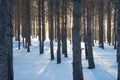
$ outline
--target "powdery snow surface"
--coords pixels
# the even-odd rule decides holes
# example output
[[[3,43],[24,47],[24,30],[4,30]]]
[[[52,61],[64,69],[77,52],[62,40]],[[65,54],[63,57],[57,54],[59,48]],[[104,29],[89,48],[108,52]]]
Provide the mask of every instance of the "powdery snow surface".
[[[54,44],[54,48],[55,60],[51,61],[50,59],[50,55],[49,40],[46,40],[45,43],[45,49],[44,54],[39,54],[39,48],[38,44],[39,44],[37,39],[32,39],[32,41],[31,52],[27,53],[25,49],[21,47],[21,50],[18,50],[17,47],[17,42],[14,41],[13,48],[14,46],[14,76],[15,80],[73,80],[72,69],[72,48],[68,41],[68,58],[65,58],[63,54],[61,54],[62,62],[61,64],[57,64],[56,61],[56,55],[57,47],[56,49],[57,44],[55,42]],[[116,54],[116,50],[113,49],[113,46],[108,46],[110,45],[105,44],[105,48],[104,50],[98,47],[97,43],[93,49],[94,55],[96,68],[94,69],[88,69],[88,62],[89,61],[85,60],[84,49],[82,52],[82,60],[83,68],[84,80],[116,80],[117,76],[117,71]],[[83,44],[82,42],[82,47],[84,47]]]

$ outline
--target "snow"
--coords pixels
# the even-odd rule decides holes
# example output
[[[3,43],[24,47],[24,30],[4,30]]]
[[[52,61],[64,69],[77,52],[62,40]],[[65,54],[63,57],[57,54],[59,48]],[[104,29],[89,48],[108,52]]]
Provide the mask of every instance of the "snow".
[[[32,46],[29,48],[31,48],[31,52],[26,52],[26,49],[25,49],[21,47],[21,50],[18,50],[17,47],[17,43],[15,40],[13,45],[14,49],[14,56],[13,54],[14,60],[14,79],[17,80],[73,80],[72,69],[72,46],[71,46],[68,41],[68,58],[65,58],[63,54],[61,55],[62,61],[62,63],[61,64],[57,64],[56,61],[56,55],[57,47],[56,49],[57,44],[55,42],[54,44],[54,48],[55,60],[50,61],[50,53],[49,42],[48,38],[45,42],[45,49],[44,54],[39,54],[39,52],[38,39],[32,39]],[[82,60],[83,68],[84,80],[116,80],[117,78],[117,71],[116,54],[116,50],[114,50],[113,46],[108,46],[110,45],[105,44],[105,48],[104,50],[100,48],[99,48],[97,44],[95,44],[94,48],[93,46],[94,58],[96,68],[94,69],[88,69],[88,62],[89,61],[85,60],[84,49],[82,52]],[[84,43],[82,43],[82,47],[84,47]],[[21,45],[22,47],[22,44]]]

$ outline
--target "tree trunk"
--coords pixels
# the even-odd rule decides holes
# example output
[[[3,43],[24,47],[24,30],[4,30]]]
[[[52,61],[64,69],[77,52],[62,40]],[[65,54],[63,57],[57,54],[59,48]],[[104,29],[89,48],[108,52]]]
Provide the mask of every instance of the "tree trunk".
[[[89,67],[87,68],[91,69],[95,68],[94,60],[93,55],[92,42],[92,38],[91,40],[92,36],[91,38],[92,33],[91,30],[92,23],[91,25],[92,21],[92,10],[91,6],[92,8],[92,4],[93,3],[89,2],[90,1],[92,0],[89,0],[88,3],[87,8],[87,47],[88,57],[88,61]]]
[[[61,59],[60,46],[61,48],[60,41],[60,0],[57,0],[56,3],[56,9],[57,21],[57,42],[58,40],[57,49],[57,62],[58,64],[61,63]]]
[[[50,47],[51,59],[52,61],[54,59],[54,55],[53,44],[53,0],[50,0],[49,3],[49,21],[50,27],[49,25],[50,29],[49,27],[50,31],[49,29],[50,33],[49,31],[50,35]]]
[[[73,49],[73,80],[83,80],[83,73],[82,69],[81,54],[81,31],[80,33],[81,27],[80,23],[81,17],[80,13],[81,11],[81,7],[82,3],[81,5],[81,0],[74,0],[73,3],[73,22],[72,35]]]
[[[30,27],[31,29],[30,25],[31,26],[30,13],[30,0],[28,0],[26,1],[27,13],[27,28],[26,32],[27,30],[26,34],[27,33],[26,37],[27,41],[27,52],[30,52]]]
[[[117,2],[114,2],[114,11],[115,9],[114,14],[114,49],[116,49],[117,45],[117,30],[116,32],[117,24]]]
[[[44,52],[44,47],[45,35],[45,15],[44,6],[44,2],[46,1],[42,0],[42,40],[41,49],[43,54]]]
[[[118,5],[117,3],[118,11],[118,19],[117,23],[118,21],[117,28],[117,42],[118,40],[117,49],[117,57],[118,67],[118,71],[117,80],[120,80],[120,0],[118,0]]]
[[[111,7],[111,2],[109,0],[107,3],[107,39],[109,46],[111,42],[111,9],[110,5]]]
[[[84,14],[83,20],[84,32],[84,40],[83,38],[85,49],[85,58],[88,59],[88,54],[87,50],[88,52],[87,45],[87,40],[86,27],[86,7],[85,9],[86,5],[86,1],[84,0],[83,1],[84,8],[83,11],[83,16]]]
[[[13,45],[12,38],[12,19],[11,15],[12,17],[11,7],[12,1],[10,0],[1,0],[0,3],[0,12],[1,10],[0,15],[1,15],[0,18],[0,80],[12,80],[14,79],[13,74],[13,48],[12,43]]]
[[[67,54],[67,0],[62,0],[62,11],[61,9],[62,13],[62,52],[65,56],[65,57],[69,56]]]
[[[98,12],[99,18],[99,47],[103,48],[104,50],[104,43],[103,36],[104,38],[103,34],[104,36],[103,32],[104,34],[103,29],[103,19],[104,21],[103,9],[104,9],[103,6],[104,2],[103,4],[103,0],[98,3],[99,4],[98,8],[99,7],[98,11],[100,12]]]
[[[41,9],[40,11],[41,7],[41,0],[38,0],[38,24],[39,28],[38,26],[39,31],[38,29],[39,42],[39,50],[40,54],[42,54],[41,43]]]
[[[17,20],[18,18],[17,23],[17,29],[18,37],[17,35],[18,39],[18,49],[20,49],[20,2],[21,1],[17,0],[17,9],[18,7],[17,12],[17,18],[18,16]]]

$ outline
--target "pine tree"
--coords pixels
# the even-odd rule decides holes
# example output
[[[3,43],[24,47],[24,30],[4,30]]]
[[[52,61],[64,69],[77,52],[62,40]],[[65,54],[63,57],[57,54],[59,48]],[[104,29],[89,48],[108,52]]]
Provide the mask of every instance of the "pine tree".
[[[81,13],[81,7],[82,3],[81,5],[81,0],[73,0],[73,22],[72,35],[73,49],[73,80],[83,80],[83,73],[82,69],[81,54],[81,33],[80,35],[81,31],[80,33],[81,28],[80,21],[81,17],[80,13],[81,15],[80,11]]]
[[[49,29],[50,33],[49,31],[50,35],[49,33],[50,37],[50,47],[51,59],[52,61],[54,58],[54,51],[53,47],[54,49],[53,44],[53,0],[50,0],[49,3],[49,24],[50,24],[49,28],[50,30]]]
[[[90,0],[86,3],[88,3],[87,8],[87,47],[88,57],[88,61],[89,67],[87,68],[91,69],[95,68],[94,60],[93,55],[92,43],[92,39],[91,35],[92,35],[91,29],[92,25],[92,5],[91,0]]]
[[[118,21],[117,28],[117,42],[118,40],[117,49],[117,56],[118,68],[118,73],[117,80],[120,80],[120,0],[118,0],[118,5],[117,3],[118,11],[118,17],[117,15],[118,19],[117,23]]]
[[[13,44],[12,39],[12,9],[11,11],[12,1],[10,0],[1,0],[0,3],[0,12],[1,10],[0,15],[0,80],[12,80],[14,79],[13,74],[13,49],[12,42]]]
[[[60,41],[60,0],[57,0],[56,3],[56,12],[57,24],[57,42],[58,40],[57,49],[57,62],[58,64],[61,63],[61,55],[60,50],[61,46]]]
[[[104,37],[103,34],[104,36],[103,30],[104,24],[103,23],[104,15],[103,11],[104,7],[103,3],[104,4],[103,0],[99,0],[98,3],[98,9],[99,23],[99,47],[103,48],[104,50],[104,39],[103,41]]]

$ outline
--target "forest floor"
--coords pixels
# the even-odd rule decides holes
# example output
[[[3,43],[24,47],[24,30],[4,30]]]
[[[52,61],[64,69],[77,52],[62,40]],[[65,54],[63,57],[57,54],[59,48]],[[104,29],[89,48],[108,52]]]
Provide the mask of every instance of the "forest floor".
[[[65,58],[63,54],[61,56],[62,63],[61,64],[57,64],[56,61],[56,57],[57,45],[58,44],[54,43],[54,50],[55,60],[50,61],[50,55],[49,40],[46,40],[45,43],[44,54],[39,54],[39,46],[37,38],[32,40],[31,52],[28,53],[24,48],[21,48],[21,50],[18,50],[17,46],[17,42],[16,41],[12,41],[14,42],[13,46],[14,48],[13,52],[14,50],[14,77],[15,79],[13,80],[73,80],[72,73],[72,46],[71,46],[68,41],[68,58]],[[88,69],[88,62],[89,61],[85,60],[84,49],[82,52],[82,60],[83,68],[84,80],[116,80],[117,75],[117,71],[116,54],[116,50],[114,50],[113,46],[108,46],[110,45],[105,44],[105,48],[104,50],[100,48],[99,48],[97,44],[95,44],[94,48],[93,46],[94,58],[96,68],[94,69]],[[83,44],[82,42],[82,47],[84,47]]]

